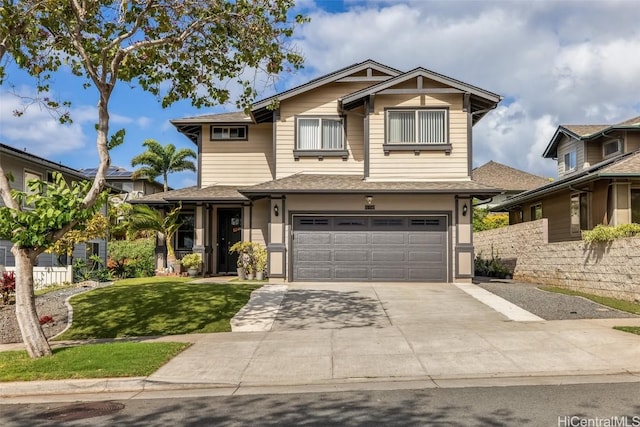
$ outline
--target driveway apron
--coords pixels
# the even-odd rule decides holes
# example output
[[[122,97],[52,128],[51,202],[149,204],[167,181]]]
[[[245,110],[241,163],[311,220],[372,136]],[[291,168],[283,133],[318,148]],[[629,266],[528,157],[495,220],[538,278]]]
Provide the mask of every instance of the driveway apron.
[[[149,380],[163,382],[214,384],[237,386],[328,384],[367,381],[409,381],[422,380],[436,382],[446,379],[611,374],[640,374],[640,337],[610,329],[610,325],[586,320],[554,321],[514,321],[452,284],[404,283],[301,283],[290,284],[270,331],[194,335],[195,344],[152,375]]]

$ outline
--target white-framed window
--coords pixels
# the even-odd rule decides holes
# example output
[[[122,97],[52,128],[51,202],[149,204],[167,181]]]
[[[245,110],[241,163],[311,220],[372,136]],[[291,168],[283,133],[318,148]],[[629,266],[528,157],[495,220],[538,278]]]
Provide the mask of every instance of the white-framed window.
[[[622,152],[622,145],[620,140],[611,140],[613,141],[608,141],[603,143],[603,158],[607,158],[620,153]]]
[[[394,109],[387,111],[387,143],[392,144],[448,144],[447,110],[443,109],[416,109],[400,110]]]
[[[296,150],[310,150],[314,151],[329,150],[344,150],[344,131],[343,120],[339,118],[305,117],[298,117],[296,120]]]
[[[580,234],[582,230],[587,230],[588,228],[589,209],[588,208],[588,195],[585,193],[571,194],[570,203],[571,234],[574,235]]]
[[[577,158],[576,151],[572,151],[567,153],[564,155],[564,171],[567,172],[575,170],[577,166]]]
[[[248,131],[247,126],[241,125],[237,126],[211,126],[210,131],[210,141],[219,141],[242,140],[247,140]]]

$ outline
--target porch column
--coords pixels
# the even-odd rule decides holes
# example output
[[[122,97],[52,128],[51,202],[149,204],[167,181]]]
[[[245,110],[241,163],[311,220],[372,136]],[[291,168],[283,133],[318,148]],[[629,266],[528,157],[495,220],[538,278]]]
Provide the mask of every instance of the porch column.
[[[270,204],[269,215],[267,248],[268,252],[268,278],[286,278],[286,272],[285,268],[286,264],[285,223],[286,213],[285,196],[275,198],[270,198]]]
[[[195,219],[194,230],[195,238],[194,245],[192,249],[192,253],[199,253],[204,261],[206,259],[205,254],[205,242],[204,238],[205,234],[206,208],[203,204],[197,204],[195,210]]]
[[[473,259],[474,254],[472,222],[473,214],[473,199],[470,197],[456,197],[454,217],[455,225],[455,256],[454,263],[455,281],[470,282],[474,272],[473,269],[474,264]]]

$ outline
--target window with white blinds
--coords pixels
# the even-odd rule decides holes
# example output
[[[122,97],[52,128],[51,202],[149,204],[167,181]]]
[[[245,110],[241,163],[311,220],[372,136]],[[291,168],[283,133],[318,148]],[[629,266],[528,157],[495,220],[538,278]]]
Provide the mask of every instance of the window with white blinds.
[[[299,150],[344,150],[343,135],[343,123],[341,119],[318,118],[297,118],[297,139],[296,148]]]
[[[420,110],[389,110],[387,114],[388,144],[447,144],[447,110],[418,109]]]

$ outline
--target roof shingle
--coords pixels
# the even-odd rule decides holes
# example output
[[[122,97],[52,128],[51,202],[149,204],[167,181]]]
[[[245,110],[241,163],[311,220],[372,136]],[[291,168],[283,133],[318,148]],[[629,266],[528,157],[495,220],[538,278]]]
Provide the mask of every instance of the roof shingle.
[[[549,179],[536,175],[493,161],[487,163],[472,170],[472,180],[488,186],[500,188],[509,191],[526,191],[549,183]]]

